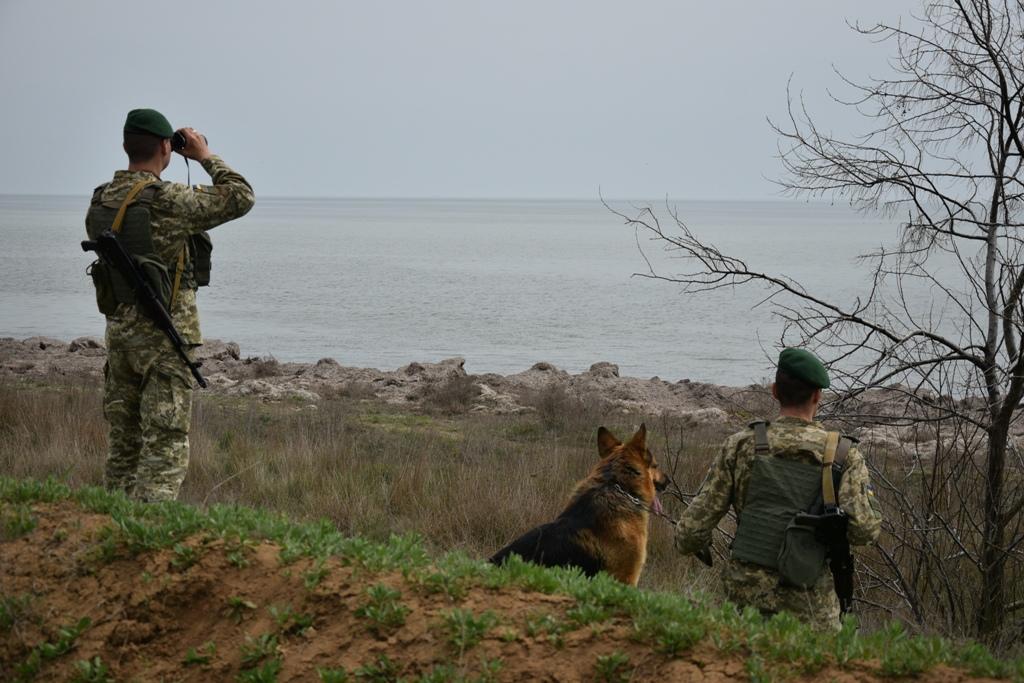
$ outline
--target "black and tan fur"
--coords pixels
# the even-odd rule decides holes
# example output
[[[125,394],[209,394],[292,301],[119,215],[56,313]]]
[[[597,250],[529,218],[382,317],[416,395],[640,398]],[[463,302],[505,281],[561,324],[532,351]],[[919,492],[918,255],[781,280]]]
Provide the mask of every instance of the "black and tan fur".
[[[540,565],[577,567],[590,577],[602,570],[624,583],[636,586],[646,559],[649,510],[655,505],[656,492],[665,488],[670,480],[659,469],[653,456],[646,446],[646,429],[642,424],[630,441],[624,444],[603,427],[598,430],[597,443],[600,460],[586,479],[578,483],[565,509],[555,520],[534,528],[500,550],[489,561],[501,565],[512,553]],[[646,509],[642,509],[625,495],[624,490],[643,503]]]

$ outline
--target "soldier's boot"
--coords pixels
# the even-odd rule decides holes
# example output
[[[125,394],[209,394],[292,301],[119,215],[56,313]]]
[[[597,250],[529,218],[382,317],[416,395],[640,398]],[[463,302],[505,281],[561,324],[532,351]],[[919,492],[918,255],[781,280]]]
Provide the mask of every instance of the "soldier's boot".
[[[171,372],[166,372],[159,368],[150,374],[142,390],[141,410],[142,424],[142,451],[138,465],[133,497],[141,501],[152,502],[176,499],[187,470],[189,455],[188,433],[190,421],[192,391],[190,381],[177,372],[178,368]]]
[[[123,355],[113,351],[104,369],[105,377],[103,405],[104,414],[109,426],[109,444],[104,476],[104,484],[107,490],[131,493],[135,483],[136,471],[142,447],[142,436],[139,411],[141,395],[139,388],[141,377],[135,373]]]

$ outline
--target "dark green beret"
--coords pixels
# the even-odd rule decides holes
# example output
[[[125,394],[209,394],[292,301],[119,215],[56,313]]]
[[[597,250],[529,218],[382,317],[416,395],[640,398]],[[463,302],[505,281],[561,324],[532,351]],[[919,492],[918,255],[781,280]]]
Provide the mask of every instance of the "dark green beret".
[[[151,109],[133,109],[128,114],[124,126],[124,132],[149,134],[162,138],[172,138],[174,131],[167,119],[158,111]]]
[[[830,381],[825,367],[818,358],[806,350],[795,348],[786,348],[780,354],[777,368],[790,376],[818,388],[827,389],[830,385]]]

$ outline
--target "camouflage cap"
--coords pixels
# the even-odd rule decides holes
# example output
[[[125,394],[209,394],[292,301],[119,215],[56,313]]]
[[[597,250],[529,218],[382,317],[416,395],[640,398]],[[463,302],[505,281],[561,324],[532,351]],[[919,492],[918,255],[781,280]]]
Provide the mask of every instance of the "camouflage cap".
[[[124,126],[124,132],[149,134],[161,138],[171,138],[174,133],[172,126],[161,113],[153,109],[133,109],[128,114]]]
[[[805,350],[796,348],[786,348],[779,354],[778,369],[790,376],[818,388],[826,389],[831,385],[826,368],[817,357]]]

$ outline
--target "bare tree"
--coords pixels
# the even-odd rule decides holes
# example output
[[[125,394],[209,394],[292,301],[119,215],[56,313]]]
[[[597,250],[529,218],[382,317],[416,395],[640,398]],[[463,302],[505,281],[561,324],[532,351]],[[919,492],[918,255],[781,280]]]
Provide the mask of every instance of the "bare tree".
[[[844,302],[826,300],[787,276],[758,271],[697,236],[670,205],[664,222],[650,206],[632,214],[614,211],[685,264],[685,272],[668,275],[651,266],[645,277],[679,283],[690,295],[736,285],[763,286],[766,300],[784,322],[782,340],[814,349],[829,362],[838,393],[827,409],[835,419],[858,417],[905,427],[933,446],[925,460],[901,463],[902,470],[878,468],[883,486],[899,494],[890,502],[897,518],[866,577],[868,585],[896,592],[912,618],[923,623],[938,609],[948,624],[968,622],[972,633],[992,639],[1001,635],[1009,613],[1023,605],[1020,566],[1024,547],[1022,461],[1010,438],[1024,393],[1024,255],[1021,229],[1024,93],[1024,0],[937,0],[904,24],[852,28],[893,49],[890,75],[860,83],[838,75],[854,95],[837,103],[854,108],[867,125],[864,133],[841,138],[818,125],[800,99],[790,95],[788,120],[770,123],[779,136],[784,175],[779,183],[792,196],[841,200],[860,210],[884,212],[901,223],[895,245],[863,256],[872,272],[871,286],[858,297]],[[937,304],[924,310],[907,299],[906,290],[913,283],[929,288]]]

